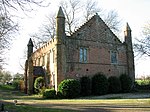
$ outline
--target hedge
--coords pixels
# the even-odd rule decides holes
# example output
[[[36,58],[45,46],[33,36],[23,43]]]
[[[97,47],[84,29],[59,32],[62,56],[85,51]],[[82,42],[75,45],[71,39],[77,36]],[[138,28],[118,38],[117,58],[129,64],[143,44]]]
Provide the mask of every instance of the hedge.
[[[130,75],[123,74],[119,76],[121,77],[120,78],[121,84],[122,92],[130,92],[132,88],[131,89],[132,85],[132,79],[128,76]]]
[[[68,79],[64,80],[60,83],[58,87],[58,91],[65,97],[63,98],[70,98],[68,99],[72,98],[75,98],[79,96],[80,94],[80,82],[78,80],[72,79]]]
[[[83,76],[85,77],[81,77],[80,79],[81,91],[80,95],[81,93],[81,96],[87,96],[91,95],[91,79],[87,76]]]
[[[55,99],[56,97],[56,91],[53,89],[45,89],[45,91],[43,93],[43,98],[50,99]]]
[[[107,78],[104,74],[100,73],[95,74],[92,78],[92,94],[95,95],[103,95],[108,93],[108,82]]]
[[[121,83],[118,77],[114,76],[112,76],[108,78],[109,88],[109,93],[119,93],[121,90]]]

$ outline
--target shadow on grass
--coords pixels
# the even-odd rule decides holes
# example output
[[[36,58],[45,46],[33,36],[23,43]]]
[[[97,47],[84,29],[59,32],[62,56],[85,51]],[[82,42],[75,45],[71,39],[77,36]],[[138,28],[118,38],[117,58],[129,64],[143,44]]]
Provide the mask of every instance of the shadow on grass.
[[[3,85],[2,89],[0,86],[0,100],[15,100],[13,99],[22,100],[20,99],[27,100],[42,100],[42,97],[39,95],[28,95],[24,93],[19,91],[12,88],[13,89],[6,89]]]
[[[43,106],[45,107],[34,105],[35,106],[31,105],[23,104],[16,105],[13,103],[9,103],[5,101],[1,101],[0,103],[3,103],[4,105],[4,111],[13,112],[110,112],[112,111],[102,108],[91,108],[87,107],[81,108],[76,107],[77,105],[62,104],[52,105],[47,107]],[[66,107],[71,107],[69,108]]]
[[[145,106],[131,105],[127,105],[111,104],[84,104],[81,103],[77,104],[59,104],[59,101],[58,104],[40,104],[40,106],[35,104],[36,105],[29,105],[31,106],[23,105],[25,106],[19,105],[21,108],[28,108],[28,110],[34,112],[38,109],[38,111],[39,112],[45,112],[49,111],[49,112],[53,111],[60,112],[58,111],[63,112],[117,112],[115,111],[124,112],[137,112],[146,111],[150,111],[150,107],[149,106]],[[43,110],[39,111],[41,109]]]
[[[111,100],[116,99],[137,99],[150,98],[150,92],[144,91],[146,92],[141,92],[127,93],[112,94],[108,94],[99,96],[94,96],[80,97],[80,99],[86,99],[93,100],[91,99],[96,100],[102,100],[113,99]]]
[[[110,104],[98,104],[100,103],[94,104],[81,104],[83,103],[75,104],[77,103],[73,104],[72,103],[70,104],[59,104],[59,102],[56,104],[38,104],[40,105],[35,104],[29,105],[31,104],[25,104],[21,103],[16,105],[13,104],[15,103],[9,103],[5,101],[0,102],[3,103],[4,103],[5,107],[5,111],[12,112],[139,112],[150,111],[150,107],[148,106],[129,105]]]
[[[123,96],[129,96],[130,94],[139,95],[143,95],[143,93],[135,93],[121,94],[109,95],[97,96],[85,97],[73,100],[68,100],[64,99],[60,100],[56,101],[58,100],[44,100],[41,96],[37,95],[34,95],[30,96],[25,94],[18,91],[7,90],[3,89],[4,90],[0,90],[0,97],[1,101],[0,102],[3,102],[5,105],[6,110],[8,110],[8,112],[116,112],[117,109],[117,112],[141,112],[141,110],[147,111],[147,110],[150,111],[150,107],[146,105],[145,106],[139,105],[139,103],[136,104],[132,103],[133,104],[129,103],[127,105],[121,104],[120,104],[121,102],[109,103],[107,103],[106,104],[107,99],[112,99],[113,101],[116,99],[123,99],[122,95]],[[14,105],[14,103],[9,103],[6,101],[3,100],[13,100],[15,99],[20,100],[24,100],[25,102],[26,103],[18,103],[18,105]],[[27,104],[25,100],[31,100],[29,101],[35,100],[38,102],[34,101],[33,102],[32,104],[28,103]],[[92,100],[101,100],[101,102],[97,101],[94,103],[93,104]],[[87,102],[85,101],[89,101],[89,103]],[[102,101],[106,100],[105,102]],[[37,101],[39,100],[41,100],[41,101]],[[145,96],[145,93],[144,94]],[[50,101],[52,102],[49,102]],[[129,110],[131,111],[128,111]]]

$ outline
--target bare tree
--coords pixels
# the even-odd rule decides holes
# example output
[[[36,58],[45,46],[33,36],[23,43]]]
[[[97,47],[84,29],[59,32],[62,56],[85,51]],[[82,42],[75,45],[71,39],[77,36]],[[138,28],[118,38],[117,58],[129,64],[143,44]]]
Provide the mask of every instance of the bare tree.
[[[56,13],[50,15],[51,18],[50,19],[48,15],[47,19],[50,24],[47,24],[47,21],[44,26],[45,30],[44,29],[43,33],[44,31],[47,32],[45,36],[53,38],[55,36],[56,32],[56,19],[55,21],[56,16],[55,18]]]
[[[142,56],[146,56],[150,57],[150,22],[148,22],[143,28],[142,33],[142,37],[144,38],[140,39],[136,39],[137,41],[136,45],[135,43],[134,46],[135,52],[139,54],[138,55]]]
[[[40,27],[38,33],[31,34],[31,38],[32,36],[33,38],[34,47],[37,49],[42,45],[46,43],[46,42],[52,38],[54,38],[56,31],[56,13],[54,14],[49,15],[51,16],[46,17],[47,21],[46,20],[45,24],[40,25],[43,27]],[[78,11],[80,10],[80,5],[81,7],[79,0],[69,0],[67,1],[61,1],[60,4],[63,9],[65,15],[66,21],[66,33],[69,35],[71,35],[77,27],[78,25],[77,26],[78,21],[77,20],[77,16],[76,16]]]
[[[98,3],[96,1],[92,0],[87,0],[84,7],[85,10],[84,13],[85,11],[84,16],[86,21],[87,21],[96,13],[98,13],[102,11],[103,10],[98,7]]]
[[[0,68],[2,68],[2,64],[4,61],[4,59],[3,54],[6,48],[7,50],[10,46],[11,41],[14,37],[13,34],[15,34],[18,30],[18,24],[13,21],[13,18],[18,16],[16,12],[16,15],[14,15],[14,12],[21,10],[25,13],[27,11],[31,11],[33,10],[31,6],[31,4],[34,4],[40,6],[46,6],[45,1],[43,0],[0,0]]]
[[[80,2],[79,0],[63,0],[65,1],[61,1],[60,4],[63,10],[66,20],[66,33],[67,35],[71,35],[79,26],[79,22],[83,21],[83,22],[87,21],[96,13],[100,13],[100,14],[104,20],[104,21],[110,28],[113,32],[115,32],[119,31],[120,26],[121,22],[121,20],[120,20],[117,12],[113,10],[112,10],[106,14],[106,16],[102,16],[104,15],[102,11],[102,8],[99,8],[97,4],[99,4],[94,0],[88,0],[85,2],[83,3],[86,5],[80,5],[84,2]],[[34,33],[36,34],[32,35],[34,43],[36,48],[39,48],[41,44],[45,43],[47,40],[53,37],[54,36],[50,34],[54,34],[55,36],[55,27],[56,29],[55,22],[55,16],[49,16],[49,21],[40,28],[39,33]],[[79,15],[83,15],[84,16],[79,16]],[[45,36],[46,34],[46,38]],[[44,43],[43,41],[44,39]],[[80,13],[82,14],[79,14]],[[54,33],[51,33],[52,32]]]
[[[83,7],[85,11],[84,16],[86,21],[88,21],[95,13],[99,13],[103,19],[104,21],[113,32],[115,33],[119,31],[120,31],[121,19],[120,20],[118,13],[114,10],[110,10],[107,14],[105,10],[104,12],[103,9],[98,7],[98,3],[94,0],[87,0],[84,7]]]
[[[78,21],[76,17],[77,17],[77,13],[78,13],[81,7],[80,2],[79,0],[67,0],[69,1],[64,1],[60,2],[60,4],[64,12],[66,19],[66,33],[68,33],[70,35],[73,33],[77,26],[77,21]]]
[[[57,14],[51,14],[50,16],[46,17],[46,20],[44,24],[41,25],[43,26],[39,28],[39,31],[33,34],[31,34],[31,36],[33,39],[33,41],[35,49],[37,49],[42,45],[44,44],[49,40],[53,38],[54,38],[56,31],[56,26],[55,15]]]
[[[0,16],[0,66],[1,66],[0,68],[2,68],[2,64],[4,63],[4,53],[6,52],[3,52],[7,49],[9,49],[11,40],[14,38],[12,34],[13,34],[18,31],[18,24],[14,23],[11,19],[10,17],[3,15],[5,16]]]
[[[105,22],[108,26],[114,33],[120,31],[121,19],[120,20],[118,13],[114,10],[112,10],[107,13],[109,14],[104,15],[104,20]]]
[[[1,13],[2,14],[7,15],[11,15],[11,11],[17,11],[21,9],[23,11],[32,11],[33,10],[31,4],[34,4],[40,6],[46,6],[45,1],[46,0],[1,0],[0,3],[1,11],[0,9]]]

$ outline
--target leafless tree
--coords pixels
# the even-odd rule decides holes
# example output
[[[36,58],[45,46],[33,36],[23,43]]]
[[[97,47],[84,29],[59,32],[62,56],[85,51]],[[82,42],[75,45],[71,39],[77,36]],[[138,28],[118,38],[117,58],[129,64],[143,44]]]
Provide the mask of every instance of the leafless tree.
[[[33,9],[31,5],[32,4],[34,4],[40,6],[46,6],[46,4],[49,4],[44,1],[46,0],[0,0],[0,68],[2,68],[2,64],[4,61],[4,56],[3,54],[6,48],[7,50],[10,46],[10,44],[13,38],[14,38],[13,34],[15,34],[18,30],[18,24],[13,21],[13,18],[18,16],[19,14],[17,13],[13,13],[19,11],[19,10],[23,11],[24,15],[26,11],[32,11]]]
[[[52,14],[47,17],[46,18],[45,24],[44,22],[42,25],[42,27],[40,27],[38,32],[36,32],[33,34],[31,34],[31,38],[32,37],[35,49],[37,49],[42,45],[44,44],[49,40],[53,38],[54,38],[56,31],[56,23],[55,18],[56,14]]]
[[[85,11],[84,16],[86,21],[87,21],[96,13],[98,13],[102,11],[103,10],[98,7],[98,3],[94,0],[87,0],[84,7],[83,8],[85,9],[84,13]]]
[[[85,11],[84,16],[86,21],[88,21],[94,14],[99,13],[99,14],[102,18],[104,21],[113,32],[115,33],[119,31],[120,31],[121,22],[121,18],[120,20],[118,13],[114,10],[110,10],[108,13],[105,11],[103,11],[103,9],[98,7],[98,3],[94,0],[87,0],[84,7],[83,7]]]
[[[78,0],[63,0],[65,1],[61,1],[60,4],[63,10],[66,20],[66,33],[67,35],[71,35],[79,26],[79,22],[85,22],[89,20],[94,14],[99,13],[102,17],[104,21],[110,28],[113,32],[119,31],[120,26],[121,22],[121,20],[120,20],[117,12],[113,10],[109,11],[108,14],[102,14],[107,12],[103,12],[102,8],[99,8],[97,4],[99,4],[94,0],[88,0],[85,2],[84,0],[84,4],[86,5],[80,5],[83,4],[83,0],[82,2]],[[41,27],[39,33],[35,33],[32,37],[34,36],[33,40],[36,48],[39,48],[39,45],[45,43],[48,39],[49,37],[49,39],[54,36],[50,34],[54,34],[55,36],[55,31],[56,25],[55,27],[55,22],[56,14],[55,16],[53,15],[54,16],[49,16],[49,21]],[[45,36],[42,35],[46,35],[46,39]],[[44,43],[43,41],[44,39]],[[52,32],[54,33],[51,33]]]
[[[45,24],[42,24],[42,27],[40,27],[38,33],[31,34],[31,37],[33,37],[33,40],[34,46],[36,49],[40,47],[40,46],[44,44],[49,40],[55,36],[56,30],[56,13],[54,14],[49,15],[51,16],[46,17],[47,22],[46,20]],[[77,27],[77,16],[76,18],[77,13],[80,9],[81,4],[80,6],[79,2],[80,4],[79,0],[69,0],[65,1],[61,1],[60,3],[60,7],[61,6],[65,15],[66,21],[66,33],[69,35],[71,35]]]
[[[6,52],[3,52],[7,49],[9,49],[11,40],[14,38],[12,34],[15,34],[13,33],[17,32],[18,28],[18,24],[14,23],[11,19],[10,17],[4,15],[5,16],[1,15],[3,16],[0,16],[0,66],[1,66],[0,68],[2,68],[2,65],[4,62],[5,57],[4,59],[4,53]]]
[[[135,43],[134,46],[135,52],[138,53],[139,56],[146,56],[150,57],[150,22],[148,22],[143,28],[142,33],[142,37],[144,38],[140,39],[136,39],[137,41],[136,45]]]
[[[7,15],[5,14],[10,15],[12,10],[17,11],[21,9],[23,11],[32,11],[33,9],[31,5],[32,4],[34,4],[40,6],[46,6],[45,2],[47,1],[44,0],[1,0],[0,3],[1,11],[0,9],[2,15],[3,14]]]
[[[112,10],[108,12],[109,13],[104,15],[104,20],[105,22],[108,26],[114,33],[120,31],[121,19],[120,20],[118,13],[114,10]]]
[[[77,22],[78,20],[77,15],[79,12],[81,7],[80,2],[79,0],[69,0],[67,1],[61,1],[60,4],[64,12],[66,19],[66,34],[67,32],[70,36],[72,34],[77,27]]]

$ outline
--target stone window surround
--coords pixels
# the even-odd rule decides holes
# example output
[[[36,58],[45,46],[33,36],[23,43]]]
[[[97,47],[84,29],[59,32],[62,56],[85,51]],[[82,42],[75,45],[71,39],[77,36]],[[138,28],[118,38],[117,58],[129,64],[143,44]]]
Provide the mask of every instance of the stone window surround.
[[[113,64],[118,64],[118,52],[113,50],[111,50],[110,53],[110,63]],[[116,59],[111,59],[114,58]],[[112,58],[112,56],[113,56],[113,57]]]
[[[86,47],[80,47],[79,50],[79,62],[83,63],[87,63],[88,59],[87,61],[88,57],[87,59],[88,55],[87,57],[88,52],[87,54],[88,50],[88,48]]]

